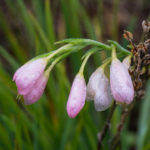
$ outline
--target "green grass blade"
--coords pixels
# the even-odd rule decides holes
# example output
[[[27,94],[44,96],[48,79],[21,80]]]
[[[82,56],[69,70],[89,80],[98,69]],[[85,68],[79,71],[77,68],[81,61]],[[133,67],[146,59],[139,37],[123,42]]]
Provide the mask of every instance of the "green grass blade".
[[[19,67],[19,65],[17,61],[8,53],[6,49],[4,49],[1,45],[0,47],[0,52],[1,56],[3,56],[9,63],[12,67],[14,71]]]
[[[146,93],[145,97],[142,102],[140,113],[139,121],[138,126],[137,142],[137,147],[136,145],[137,150],[141,150],[143,148],[145,139],[148,129],[148,128],[150,124],[149,118],[150,110],[150,99],[149,101],[150,95],[150,79],[147,84]]]

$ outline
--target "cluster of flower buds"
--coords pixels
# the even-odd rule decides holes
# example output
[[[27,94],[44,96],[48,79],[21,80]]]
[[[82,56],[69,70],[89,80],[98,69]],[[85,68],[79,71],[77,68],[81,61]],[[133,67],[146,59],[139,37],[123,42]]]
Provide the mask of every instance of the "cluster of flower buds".
[[[97,69],[91,76],[87,85],[87,89],[86,86],[85,81],[83,75],[81,77],[79,74],[76,76],[72,86],[67,105],[67,109],[68,115],[72,118],[74,118],[80,111],[83,107],[86,99],[89,100],[94,100],[94,104],[96,111],[103,111],[107,109],[112,103],[112,96],[116,101],[117,103],[122,104],[129,104],[133,101],[134,95],[134,90],[131,78],[128,71],[129,65],[130,67],[131,56],[126,57],[121,63],[119,59],[117,59],[116,54],[114,49],[112,55],[112,60],[110,68],[110,83],[104,72],[104,69],[106,65],[107,65],[109,61],[108,61]]]
[[[84,107],[86,99],[89,100],[94,100],[94,104],[96,111],[103,111],[107,109],[112,103],[113,97],[117,103],[126,104],[131,103],[134,97],[134,90],[131,78],[128,71],[130,64],[131,56],[125,58],[122,63],[116,56],[115,47],[112,50],[112,59],[108,60],[93,73],[89,79],[87,86],[83,74],[85,65],[88,59],[97,49],[90,51],[87,54],[83,62],[79,71],[74,80],[70,93],[67,104],[67,111],[68,115],[72,118],[76,117],[83,107]],[[57,62],[69,54],[71,53],[67,51],[70,47],[69,44],[54,52],[37,58],[35,58],[28,62],[18,69],[14,75],[13,79],[16,83],[18,90],[18,95],[23,95],[24,99],[24,104],[28,105],[34,103],[39,100],[43,93],[47,83],[49,76],[51,70]],[[110,79],[108,79],[104,72],[106,67],[111,61],[110,72]],[[61,56],[55,58],[49,67],[47,66],[52,57],[56,56],[61,52]]]
[[[51,52],[46,54],[41,55],[37,57],[36,57],[25,64],[16,71],[13,77],[13,81],[15,81],[18,90],[18,94],[23,96],[24,98],[24,103],[25,105],[29,105],[34,103],[38,100],[39,100],[43,93],[47,83],[49,76],[50,72],[56,63],[57,63],[64,57],[69,53],[63,54],[57,58],[52,62],[50,66],[46,66],[48,65],[50,60],[56,55],[65,51],[67,51],[70,45],[67,45],[62,47],[56,51]]]
[[[24,96],[24,103],[27,105],[35,103],[41,96],[42,95],[46,85],[48,78],[48,74],[44,71],[47,63],[47,59],[45,58],[40,58],[38,59],[29,61],[29,62],[25,64],[20,68],[18,69],[14,75],[13,80],[14,82],[15,80],[18,90],[18,94]]]

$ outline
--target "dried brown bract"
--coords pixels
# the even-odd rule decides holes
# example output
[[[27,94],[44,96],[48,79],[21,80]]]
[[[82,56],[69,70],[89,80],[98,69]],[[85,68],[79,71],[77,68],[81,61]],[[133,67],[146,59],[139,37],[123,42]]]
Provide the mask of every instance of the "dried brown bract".
[[[147,39],[143,42],[136,45],[133,41],[133,37],[132,33],[128,32],[129,31],[124,31],[124,35],[123,35],[130,43],[132,47],[131,52],[133,56],[132,59],[131,67],[130,65],[129,71],[131,75],[135,91],[135,96],[136,96],[140,97],[144,95],[145,94],[143,94],[145,90],[144,91],[146,80],[147,82],[148,77],[150,77],[150,66],[149,68],[150,62],[150,39]],[[144,21],[143,20],[142,25],[144,34],[147,34],[150,30],[150,22]]]
[[[131,32],[124,30],[124,35],[123,33],[124,38],[128,40],[128,41],[132,41],[133,39],[133,34]]]
[[[143,20],[142,24],[143,32],[146,33],[150,32],[150,22],[148,21]]]

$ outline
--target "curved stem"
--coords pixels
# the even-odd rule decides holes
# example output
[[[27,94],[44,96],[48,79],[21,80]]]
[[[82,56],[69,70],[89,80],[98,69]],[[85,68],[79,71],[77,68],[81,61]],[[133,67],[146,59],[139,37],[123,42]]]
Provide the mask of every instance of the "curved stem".
[[[110,58],[108,58],[100,67],[104,70],[106,66],[110,63],[112,59]]]
[[[125,106],[122,111],[120,122],[117,128],[117,131],[116,136],[115,134],[111,142],[111,150],[115,150],[117,147],[119,143],[120,139],[120,135],[122,130],[124,126],[125,121],[128,116],[129,112],[131,111],[135,104],[135,100],[134,102],[129,105],[130,106]]]
[[[113,59],[117,58],[116,53],[116,49],[113,45],[112,50],[112,59]]]
[[[73,39],[69,38],[71,39],[67,39],[60,41],[56,42],[56,44],[70,43],[74,45],[78,45],[82,44],[86,46],[92,45],[90,46],[96,46],[105,50],[111,50],[111,46],[100,42],[95,40],[88,39],[76,38]],[[117,42],[112,40],[108,40],[108,43],[114,45],[117,49],[119,51],[125,54],[126,55],[128,55],[132,53],[123,47],[118,43]]]
[[[48,76],[51,71],[56,64],[63,59],[68,56],[71,52],[68,52],[56,58],[48,68],[45,72],[46,75]]]
[[[60,53],[65,52],[69,50],[71,48],[72,44],[69,44],[65,45],[61,47],[57,50],[53,52],[53,53],[48,56],[47,55],[47,60],[49,60],[56,55]]]
[[[80,68],[79,73],[82,74],[83,74],[85,66],[89,58],[92,54],[92,52],[88,54],[83,61],[83,62]]]
[[[104,126],[101,132],[100,131],[100,136],[98,140],[97,150],[100,150],[102,146],[102,142],[106,134],[109,129],[110,125],[110,122],[111,120],[116,107],[115,101],[112,106],[109,114],[106,121]]]

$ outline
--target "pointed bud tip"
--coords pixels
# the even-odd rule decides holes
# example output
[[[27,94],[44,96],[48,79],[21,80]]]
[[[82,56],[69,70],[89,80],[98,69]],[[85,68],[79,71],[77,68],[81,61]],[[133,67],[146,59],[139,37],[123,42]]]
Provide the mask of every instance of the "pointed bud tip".
[[[123,63],[122,64],[119,60],[117,61],[112,61],[111,67],[110,70],[110,79],[111,91],[113,96],[116,101],[120,103],[124,103],[128,104],[132,102],[134,97],[134,90],[132,81],[127,68],[125,67]]]
[[[73,82],[69,96],[67,103],[67,112],[69,116],[69,117],[74,118],[80,111],[83,107],[85,103],[86,95],[86,85],[85,80],[83,75],[77,74]]]

